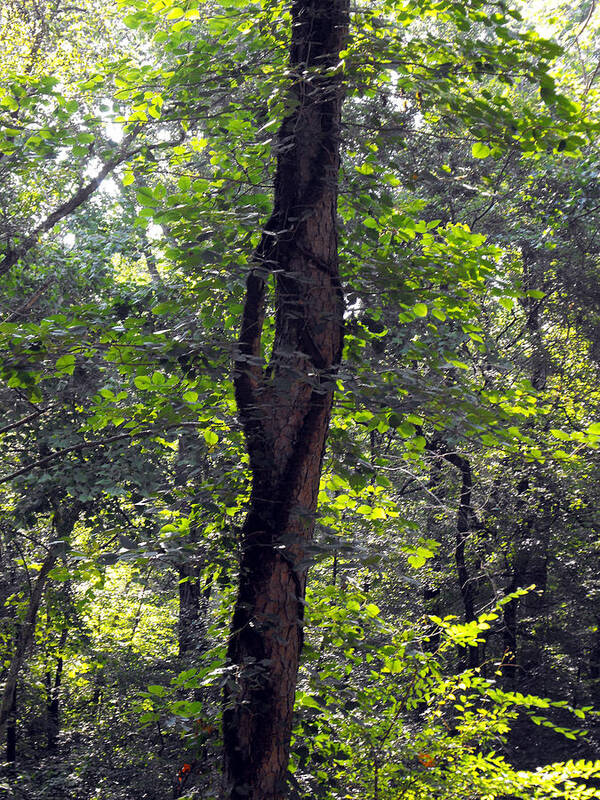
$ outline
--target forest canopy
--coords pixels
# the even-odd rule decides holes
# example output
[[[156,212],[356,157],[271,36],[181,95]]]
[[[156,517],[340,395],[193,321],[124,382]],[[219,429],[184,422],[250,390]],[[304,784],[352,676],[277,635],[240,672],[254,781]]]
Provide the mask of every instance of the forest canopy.
[[[600,389],[600,153],[600,14],[595,1],[519,3],[439,0],[2,0],[0,18],[0,796],[16,800],[309,800],[571,800],[600,797]]]

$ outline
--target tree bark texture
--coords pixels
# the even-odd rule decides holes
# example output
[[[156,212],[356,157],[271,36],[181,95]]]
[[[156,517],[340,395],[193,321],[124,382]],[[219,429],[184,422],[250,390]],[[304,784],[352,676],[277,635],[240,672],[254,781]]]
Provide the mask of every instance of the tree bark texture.
[[[343,297],[339,279],[336,226],[340,120],[344,84],[337,62],[348,33],[349,0],[296,0],[292,6],[292,35],[289,61],[294,109],[281,125],[278,138],[273,212],[264,229],[247,282],[247,290],[234,374],[237,405],[246,437],[253,480],[250,505],[242,532],[239,586],[228,652],[232,672],[224,697],[225,797],[235,800],[279,800],[284,797],[298,665],[302,644],[302,629],[307,567],[307,547],[313,535],[321,468],[343,337]],[[263,365],[262,325],[268,302],[275,308],[275,337],[268,366]],[[273,280],[274,298],[269,299],[269,279]]]

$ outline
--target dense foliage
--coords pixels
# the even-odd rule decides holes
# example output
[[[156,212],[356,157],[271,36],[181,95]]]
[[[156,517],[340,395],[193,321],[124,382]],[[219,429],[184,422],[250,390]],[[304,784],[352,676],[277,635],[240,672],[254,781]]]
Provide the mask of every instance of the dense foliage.
[[[337,224],[341,290],[344,296],[344,351],[339,369],[328,371],[326,391],[335,390],[312,539],[301,555],[310,578],[298,628],[304,644],[296,692],[286,793],[292,798],[384,800],[600,797],[600,522],[596,499],[600,468],[599,153],[599,16],[594,2],[518,9],[496,1],[373,0],[352,5],[348,39],[335,64],[303,72],[289,54],[294,4],[277,0],[83,0],[4,0],[0,8],[0,650],[1,796],[23,800],[97,800],[220,797],[223,759],[223,714],[231,714],[238,675],[230,654],[245,521],[258,460],[234,376],[268,364],[281,398],[294,380],[276,367],[282,296],[278,269],[263,268],[265,316],[257,359],[243,350],[248,287],[266,236],[281,237],[272,215],[290,119],[301,120],[298,85],[339,87],[343,97]],[[246,679],[259,681],[265,664],[246,658]],[[303,381],[321,382],[309,368]]]

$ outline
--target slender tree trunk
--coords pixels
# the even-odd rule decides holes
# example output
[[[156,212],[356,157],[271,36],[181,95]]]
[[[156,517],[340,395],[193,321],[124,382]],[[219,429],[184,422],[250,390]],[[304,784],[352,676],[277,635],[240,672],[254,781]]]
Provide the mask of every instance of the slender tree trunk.
[[[17,744],[17,722],[18,716],[17,693],[17,684],[15,681],[12,691],[7,717],[6,744],[6,760],[9,765],[14,765],[16,760]]]
[[[595,634],[592,642],[589,660],[589,667],[590,689],[592,701],[596,708],[600,708],[600,616],[596,618],[596,625]]]
[[[17,631],[15,650],[8,671],[0,704],[0,732],[4,729],[10,716],[15,692],[20,671],[25,661],[27,650],[33,638],[39,609],[48,575],[65,548],[65,538],[72,530],[80,510],[79,506],[64,513],[56,510],[54,520],[54,526],[57,536],[61,538],[52,543],[44,560],[33,586],[25,616]]]
[[[206,649],[206,638],[207,618],[210,595],[210,584],[201,585],[202,564],[205,560],[198,545],[200,537],[197,529],[194,525],[188,533],[188,542],[195,545],[194,550],[182,550],[182,555],[186,560],[178,566],[178,585],[179,601],[178,634],[179,657],[184,657],[194,650],[198,652]],[[191,493],[202,473],[201,464],[203,455],[197,435],[186,432],[179,437],[178,458],[175,477],[177,486],[186,488],[190,493],[189,498],[185,496],[181,506],[186,514],[191,514]]]
[[[212,586],[209,580],[202,583],[200,567],[191,562],[179,566],[179,603],[178,636],[179,654],[182,658],[193,650],[199,653],[207,650],[206,632],[208,625],[209,604]]]
[[[456,527],[456,542],[455,559],[459,581],[459,585],[465,612],[465,622],[471,622],[476,620],[475,603],[475,584],[466,564],[465,551],[471,526],[472,511],[471,507],[472,475],[469,460],[456,454],[446,454],[446,458],[459,468],[461,473],[461,485]],[[473,668],[479,667],[479,648],[477,644],[468,647],[468,667]]]
[[[456,539],[455,558],[459,587],[463,604],[466,622],[471,622],[477,619],[475,608],[476,599],[475,582],[469,572],[466,560],[466,546],[473,522],[479,524],[471,504],[472,486],[472,473],[469,460],[465,457],[450,450],[444,442],[437,441],[428,445],[430,451],[437,454],[460,471],[461,481],[456,527]],[[478,645],[468,647],[468,668],[477,668],[480,662]]]
[[[253,482],[249,509],[242,532],[240,576],[228,653],[232,674],[224,694],[225,797],[235,800],[276,800],[284,798],[297,673],[302,643],[302,629],[307,566],[306,547],[312,538],[322,461],[343,337],[343,298],[339,280],[336,228],[340,122],[343,86],[337,62],[347,34],[349,0],[295,0],[292,7],[292,36],[289,67],[296,80],[291,90],[297,104],[279,130],[274,210],[266,226],[247,283],[247,291],[235,369],[236,401],[246,437]],[[262,366],[261,335],[269,275],[274,275],[275,337],[268,369]]]
[[[506,688],[510,690],[517,690],[519,682],[518,635],[519,611],[519,597],[504,604],[503,609],[503,638],[504,652],[503,677]],[[528,581],[528,571],[530,560],[530,552],[519,547],[513,557],[511,581],[505,587],[505,595],[511,594],[527,585]],[[529,536],[535,523],[530,519],[525,523],[522,540]]]
[[[199,633],[198,629],[200,612],[200,591],[198,569],[196,565],[191,561],[182,565],[178,568],[179,580],[179,602],[178,637],[179,655],[183,656],[198,645]]]
[[[441,576],[442,566],[440,554],[436,554],[430,562],[428,579],[422,588],[423,606],[426,615],[443,616],[441,609]],[[441,503],[444,496],[443,475],[441,465],[441,459],[436,456],[432,460],[430,470],[430,476],[427,489],[436,498],[427,513],[426,524],[426,534],[428,539],[438,540],[438,534],[436,518],[439,513],[437,502]],[[432,624],[426,629],[427,637],[425,649],[435,653],[440,645],[440,629],[438,625]]]
[[[62,543],[52,545],[42,564],[40,571],[34,584],[32,592],[24,621],[20,625],[16,638],[15,650],[10,664],[0,705],[0,729],[4,727],[10,715],[16,688],[19,673],[25,658],[27,648],[32,640],[38,611],[42,597],[47,577],[57,560],[59,555],[62,551]]]
[[[60,699],[59,699],[63,668],[63,656],[62,652],[67,640],[68,630],[66,627],[62,629],[59,642],[59,652],[54,673],[54,676],[49,669],[47,673],[47,685],[48,689],[47,700],[47,750],[54,750],[57,746],[60,729]]]

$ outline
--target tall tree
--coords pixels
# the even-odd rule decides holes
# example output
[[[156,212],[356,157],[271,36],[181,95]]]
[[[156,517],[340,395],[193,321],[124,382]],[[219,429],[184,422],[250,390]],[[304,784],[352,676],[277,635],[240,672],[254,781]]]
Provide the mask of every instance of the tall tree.
[[[242,532],[240,578],[228,653],[233,675],[225,694],[224,726],[226,794],[232,798],[271,800],[284,797],[296,682],[300,654],[307,568],[306,547],[312,538],[322,461],[343,337],[343,298],[339,280],[336,224],[339,159],[339,134],[344,81],[337,62],[348,31],[349,0],[296,0],[293,5],[289,67],[296,79],[291,88],[293,109],[280,125],[273,213],[266,225],[249,274],[235,370],[236,399],[247,442],[253,481],[250,505]],[[271,275],[274,279],[275,335],[268,366],[263,368],[263,325]]]

